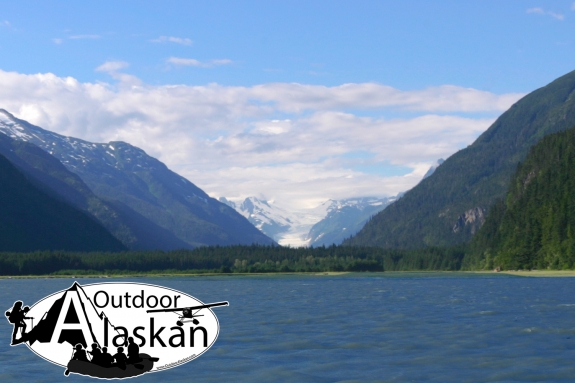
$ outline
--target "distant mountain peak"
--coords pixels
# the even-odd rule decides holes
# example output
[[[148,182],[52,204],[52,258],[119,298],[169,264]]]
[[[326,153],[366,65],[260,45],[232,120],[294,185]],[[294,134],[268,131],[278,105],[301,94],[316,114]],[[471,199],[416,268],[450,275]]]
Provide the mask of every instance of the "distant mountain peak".
[[[339,200],[330,200],[325,202],[326,210],[326,216],[312,227],[307,235],[307,239],[310,246],[329,246],[333,244],[339,245],[348,237],[358,232],[369,219],[371,217],[384,209],[399,198],[401,194],[394,197],[364,197],[350,198]]]
[[[422,179],[425,179],[432,175],[439,166],[445,162],[443,158],[440,158],[432,165],[423,177]]]
[[[231,201],[224,197],[220,197],[219,201],[235,209],[244,216],[255,226],[264,233],[283,245],[297,246],[321,246],[324,239],[329,246],[333,243],[340,243],[345,238],[358,231],[366,220],[372,215],[380,211],[399,197],[382,198],[376,197],[360,197],[337,200],[329,199],[313,209],[295,212],[291,212],[281,208],[276,204],[261,198],[251,196],[246,198],[242,201]]]

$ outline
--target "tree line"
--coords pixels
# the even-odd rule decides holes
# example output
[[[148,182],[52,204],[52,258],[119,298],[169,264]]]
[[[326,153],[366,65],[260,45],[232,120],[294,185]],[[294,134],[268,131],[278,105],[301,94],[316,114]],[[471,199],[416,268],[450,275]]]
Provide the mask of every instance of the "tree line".
[[[203,247],[192,250],[156,251],[129,251],[116,253],[104,252],[75,252],[49,251],[26,253],[0,253],[0,275],[11,276],[34,275],[114,274],[179,273],[264,273],[287,272],[401,271],[418,270],[459,270],[464,256],[464,248],[429,248],[418,250],[404,250],[363,247],[338,246],[307,248],[296,248],[258,245],[246,246]]]

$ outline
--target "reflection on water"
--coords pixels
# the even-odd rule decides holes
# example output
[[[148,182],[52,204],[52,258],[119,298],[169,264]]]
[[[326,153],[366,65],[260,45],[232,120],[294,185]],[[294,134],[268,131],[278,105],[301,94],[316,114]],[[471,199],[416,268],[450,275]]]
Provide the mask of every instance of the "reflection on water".
[[[181,367],[136,378],[138,382],[153,382],[159,379],[172,382],[340,382],[347,381],[370,382],[469,382],[574,381],[575,370],[575,278],[521,278],[498,275],[473,275],[453,273],[402,274],[352,274],[341,276],[282,276],[167,278],[142,278],[121,280],[157,284],[183,291],[205,302],[230,301],[230,306],[216,312],[221,326],[220,338],[204,356]],[[87,381],[91,379],[74,375],[64,379],[62,368],[44,361],[23,346],[9,347],[12,327],[6,320],[0,327],[0,380],[34,382]],[[28,305],[49,294],[70,286],[71,279],[43,279],[27,280],[0,280],[0,309],[8,310],[17,298]],[[80,284],[95,283],[98,279],[79,279]]]

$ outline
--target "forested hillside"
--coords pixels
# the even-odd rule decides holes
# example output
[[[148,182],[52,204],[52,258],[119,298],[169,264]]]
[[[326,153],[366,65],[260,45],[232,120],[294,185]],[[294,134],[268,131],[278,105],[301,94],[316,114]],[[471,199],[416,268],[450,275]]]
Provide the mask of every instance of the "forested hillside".
[[[538,144],[532,148],[524,162],[520,164],[510,186],[508,194],[491,208],[485,224],[474,238],[465,260],[465,267],[475,268],[479,267],[512,269],[573,268],[575,264],[575,128],[563,132],[547,136]]]
[[[575,125],[575,72],[571,72],[526,96],[514,105],[471,145],[448,158],[429,178],[425,179],[401,198],[377,215],[354,237],[343,244],[362,246],[379,246],[393,248],[420,248],[426,246],[447,246],[469,241],[482,224],[487,211],[495,202],[506,194],[510,180],[519,162],[524,160],[530,147],[546,135],[568,129]]]
[[[62,201],[54,198],[39,189],[27,180],[23,174],[3,156],[0,154],[0,251],[70,250],[77,251],[121,251],[127,249],[93,218]]]

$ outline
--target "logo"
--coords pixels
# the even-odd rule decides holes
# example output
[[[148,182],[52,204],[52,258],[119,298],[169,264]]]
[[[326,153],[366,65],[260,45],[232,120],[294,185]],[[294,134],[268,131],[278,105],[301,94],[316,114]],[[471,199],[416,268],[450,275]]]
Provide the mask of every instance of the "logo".
[[[71,287],[48,296],[29,307],[18,301],[6,313],[7,320],[13,325],[11,346],[24,344],[35,353],[46,360],[63,367],[65,376],[73,373],[106,379],[121,379],[164,370],[175,367],[195,359],[208,350],[215,342],[219,333],[219,323],[211,308],[227,306],[229,302],[221,302],[205,304],[188,294],[161,286],[136,283],[100,283],[84,285],[75,282]]]

